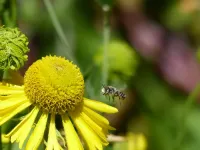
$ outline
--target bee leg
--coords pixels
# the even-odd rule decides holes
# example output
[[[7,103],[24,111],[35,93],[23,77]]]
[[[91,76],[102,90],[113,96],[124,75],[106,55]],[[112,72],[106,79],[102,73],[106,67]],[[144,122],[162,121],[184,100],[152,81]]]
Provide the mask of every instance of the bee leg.
[[[107,99],[107,95],[104,95],[106,99]]]
[[[114,96],[112,96],[112,99],[114,103]]]
[[[109,95],[105,95],[106,99],[108,98],[110,101]]]
[[[120,95],[118,100],[120,104],[121,107],[121,104]]]

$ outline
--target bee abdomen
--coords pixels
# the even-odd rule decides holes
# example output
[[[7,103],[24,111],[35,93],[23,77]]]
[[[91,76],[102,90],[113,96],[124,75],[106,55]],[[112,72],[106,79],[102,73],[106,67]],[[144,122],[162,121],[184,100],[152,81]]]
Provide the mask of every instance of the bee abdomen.
[[[122,92],[119,92],[119,98],[121,99],[125,99],[126,98],[126,94]]]

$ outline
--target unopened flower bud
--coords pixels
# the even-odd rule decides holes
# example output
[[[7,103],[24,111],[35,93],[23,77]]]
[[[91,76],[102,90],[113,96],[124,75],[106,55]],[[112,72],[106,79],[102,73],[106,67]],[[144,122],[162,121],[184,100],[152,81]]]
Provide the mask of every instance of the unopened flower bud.
[[[21,32],[16,28],[11,28],[1,27],[0,30],[0,69],[5,70],[9,69],[16,70],[25,65],[23,64],[27,61],[28,57],[26,53],[29,52],[28,43],[28,38]]]

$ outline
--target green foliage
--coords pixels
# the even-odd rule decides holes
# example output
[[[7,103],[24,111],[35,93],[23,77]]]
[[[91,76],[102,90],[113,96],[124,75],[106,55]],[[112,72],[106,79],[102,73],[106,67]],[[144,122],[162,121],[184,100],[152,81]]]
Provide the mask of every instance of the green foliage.
[[[112,6],[114,4],[114,0],[96,0],[99,4],[103,6],[103,5],[107,5]]]
[[[198,48],[196,52],[196,57],[199,63],[200,61],[200,48]]]
[[[177,3],[169,7],[165,13],[165,14],[162,20],[164,21],[167,27],[173,30],[180,30],[184,29],[184,27],[188,25],[192,19],[192,12],[186,12],[180,8],[179,4]]]

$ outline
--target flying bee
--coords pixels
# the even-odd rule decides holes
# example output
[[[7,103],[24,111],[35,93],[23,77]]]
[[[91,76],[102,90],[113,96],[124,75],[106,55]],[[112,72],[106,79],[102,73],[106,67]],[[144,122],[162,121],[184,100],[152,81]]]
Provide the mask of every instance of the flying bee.
[[[126,94],[120,91],[116,88],[112,86],[108,86],[102,85],[103,87],[101,91],[103,95],[108,96],[109,96],[109,101],[111,96],[112,97],[113,101],[115,97],[119,97],[117,98],[124,100],[126,98]]]

